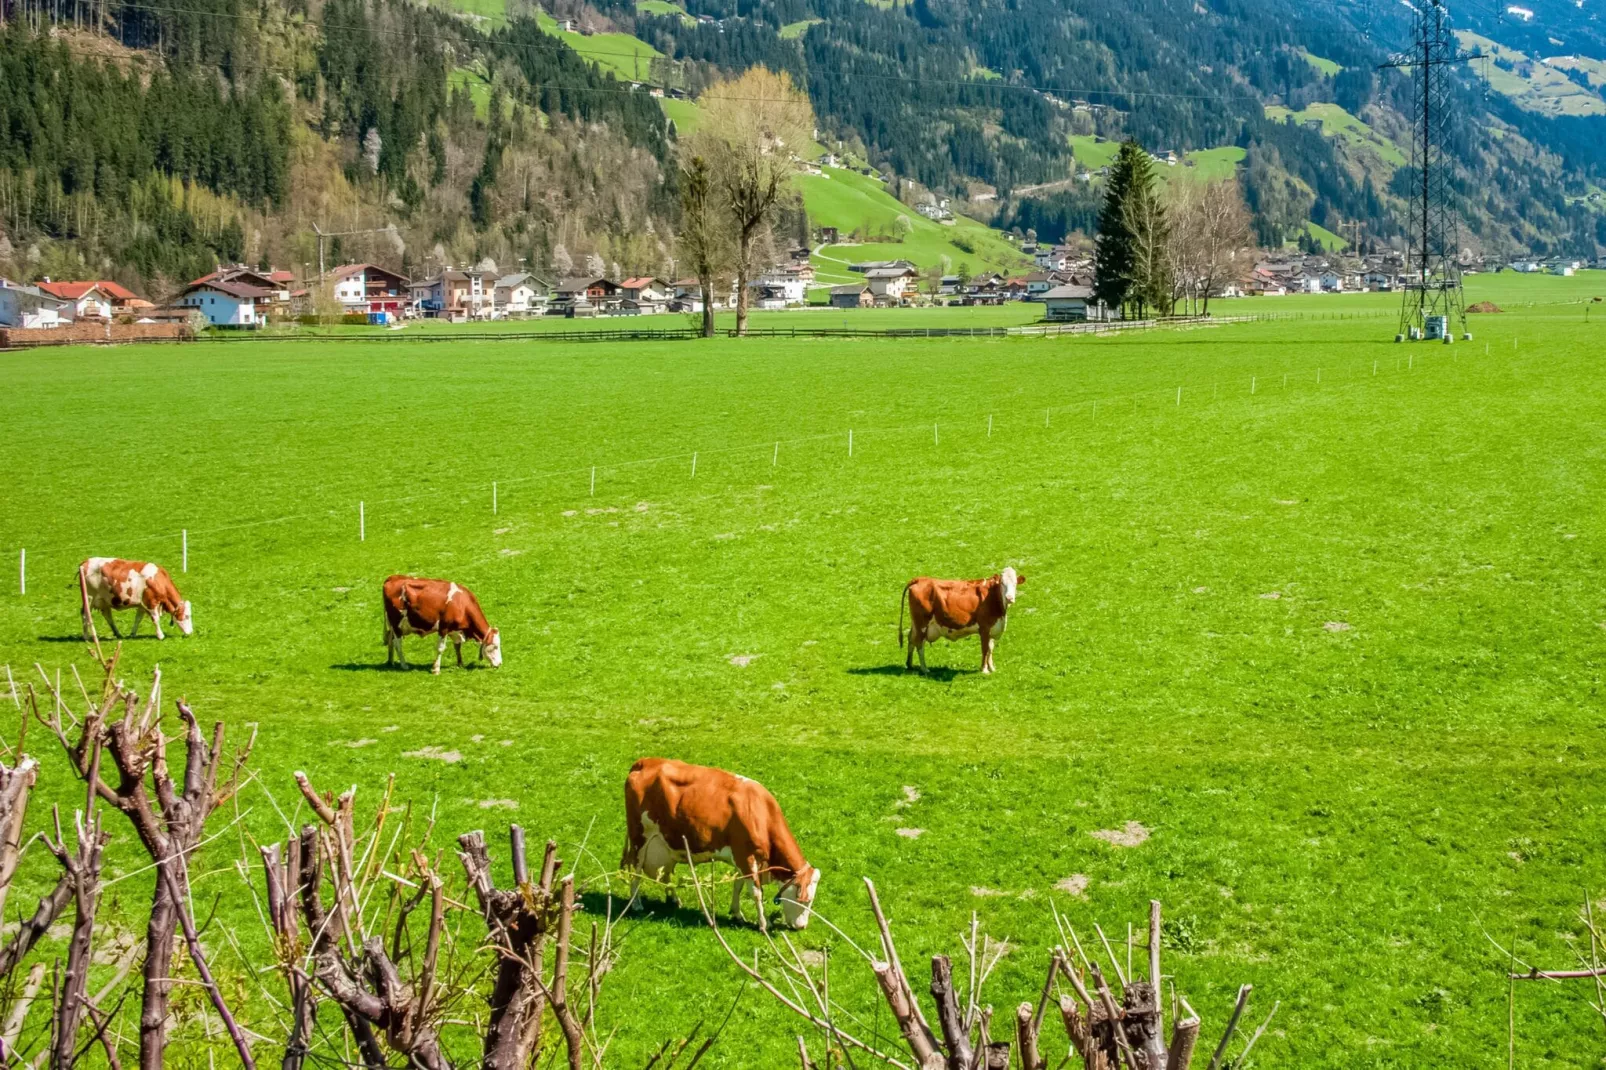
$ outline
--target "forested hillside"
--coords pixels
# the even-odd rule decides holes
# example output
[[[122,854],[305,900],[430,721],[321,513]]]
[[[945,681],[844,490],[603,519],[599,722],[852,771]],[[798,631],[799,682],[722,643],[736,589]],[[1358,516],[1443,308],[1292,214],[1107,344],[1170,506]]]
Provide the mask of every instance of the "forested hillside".
[[[670,129],[655,101],[597,69],[526,18],[487,33],[446,12],[399,0],[329,0],[315,13],[299,3],[218,1],[208,8],[170,8],[111,0],[55,15],[7,5],[0,33],[0,275],[111,277],[159,297],[223,262],[240,260],[315,270],[321,229],[325,260],[376,259],[416,274],[485,257],[548,271],[585,259],[654,271],[668,261],[676,197]]]

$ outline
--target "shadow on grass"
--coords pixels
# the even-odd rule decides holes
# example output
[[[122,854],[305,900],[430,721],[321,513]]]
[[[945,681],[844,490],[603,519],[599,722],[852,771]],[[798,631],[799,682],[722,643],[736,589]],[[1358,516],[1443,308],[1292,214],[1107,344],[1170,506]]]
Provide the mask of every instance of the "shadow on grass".
[[[931,667],[923,675],[916,670],[906,669],[902,664],[894,664],[890,665],[853,668],[846,670],[848,674],[859,676],[907,676],[926,679],[930,681],[946,683],[964,675],[975,675],[978,671],[942,666]]]
[[[330,668],[337,671],[356,672],[419,673],[430,675],[430,663],[411,663],[405,667],[399,664],[391,664],[375,661],[373,662],[351,662],[332,664]],[[465,665],[461,670],[443,661],[441,675],[445,675],[450,671],[462,671],[473,672],[484,671],[489,667],[476,664]]]
[[[636,909],[624,917],[631,921],[667,924],[682,929],[703,929],[707,927],[706,920],[696,904],[696,891],[687,884],[682,887],[682,903],[677,906],[666,900],[662,889],[643,887]],[[579,894],[579,905],[582,912],[597,918],[606,918],[609,909],[610,895],[600,891],[588,891]],[[613,916],[618,920],[629,896],[616,894],[611,897]],[[736,925],[735,920],[716,913],[716,919],[722,927]],[[748,917],[741,924],[756,930],[757,926],[751,919],[752,905],[748,904]],[[728,906],[728,891],[724,902]]]
[[[43,635],[35,637],[37,642],[59,644],[76,643],[89,645],[81,634],[55,636]],[[122,639],[103,637],[101,643],[127,641],[129,637],[125,636]],[[140,639],[154,639],[153,635],[143,635],[135,638]]]

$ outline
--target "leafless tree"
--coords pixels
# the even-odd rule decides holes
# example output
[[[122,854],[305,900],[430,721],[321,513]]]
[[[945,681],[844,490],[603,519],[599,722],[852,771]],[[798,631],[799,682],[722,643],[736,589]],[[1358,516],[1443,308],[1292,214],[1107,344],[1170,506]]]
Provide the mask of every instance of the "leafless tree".
[[[1170,234],[1170,256],[1175,269],[1173,296],[1199,314],[1207,314],[1210,296],[1244,272],[1251,243],[1251,219],[1237,178],[1226,178],[1202,184],[1183,181],[1173,183],[1169,194]]]
[[[181,699],[174,705],[184,729],[185,754],[180,777],[175,780],[168,752],[174,740],[164,733],[161,717],[161,672],[155,669],[145,700],[115,677],[120,650],[102,662],[104,675],[98,699],[80,685],[81,712],[74,713],[69,695],[39,667],[51,701],[48,713],[30,687],[34,714],[56,737],[78,775],[87,782],[90,792],[124,814],[153,862],[154,875],[151,912],[147,923],[140,1028],[140,1067],[155,1070],[163,1065],[170,1021],[173,958],[178,929],[182,923],[188,948],[212,1004],[225,1024],[242,1065],[254,1067],[249,1043],[233,1018],[209,972],[190,911],[189,856],[202,844],[209,816],[236,793],[255,737],[229,760],[224,755],[224,725],[216,721],[208,739],[190,707]],[[110,756],[113,778],[106,777],[102,754]]]
[[[793,84],[790,75],[755,66],[736,78],[710,87],[699,100],[705,122],[693,140],[694,150],[708,158],[725,199],[736,246],[737,298],[737,334],[746,333],[749,298],[748,282],[754,267],[754,244],[773,220],[778,205],[795,195],[791,180],[798,171],[800,155],[812,139],[815,121],[807,95]]]

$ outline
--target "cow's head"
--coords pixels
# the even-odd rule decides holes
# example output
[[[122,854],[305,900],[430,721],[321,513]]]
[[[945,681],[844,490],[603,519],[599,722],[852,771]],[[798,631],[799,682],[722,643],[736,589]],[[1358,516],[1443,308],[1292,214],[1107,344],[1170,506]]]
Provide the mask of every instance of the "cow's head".
[[[481,644],[481,650],[482,656],[493,668],[502,666],[502,656],[499,629],[491,628]]]
[[[1017,596],[1017,588],[1024,583],[1025,578],[1012,567],[1006,567],[1001,572],[999,578],[1003,599],[1006,607],[1014,603]]]
[[[805,863],[802,869],[778,891],[776,898],[782,909],[783,918],[788,926],[800,930],[807,927],[811,914],[811,910],[820,877],[820,871]]]
[[[186,600],[180,603],[180,608],[177,612],[170,614],[182,635],[189,636],[193,634],[193,619],[190,601]]]

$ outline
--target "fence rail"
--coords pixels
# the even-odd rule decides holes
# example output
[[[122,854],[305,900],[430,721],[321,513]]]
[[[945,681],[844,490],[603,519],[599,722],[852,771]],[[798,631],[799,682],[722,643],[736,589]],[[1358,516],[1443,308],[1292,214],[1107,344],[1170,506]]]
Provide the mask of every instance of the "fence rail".
[[[201,340],[234,344],[261,342],[339,343],[402,342],[441,343],[471,341],[536,342],[613,342],[694,340],[703,337],[700,328],[654,328],[646,327],[541,331],[467,331],[413,332],[397,331],[339,334],[283,334],[246,329],[174,338],[132,338],[86,339],[52,338],[44,331],[36,339],[24,331],[0,332],[0,350],[55,345],[157,343]],[[1232,316],[1180,316],[1141,320],[1049,322],[1009,326],[963,327],[749,327],[746,338],[877,338],[882,339],[1047,337],[1107,334],[1172,326],[1220,325],[1259,322],[1354,319],[1394,317],[1394,311],[1367,311],[1332,313],[1285,312]],[[715,336],[738,337],[734,328],[719,329]]]

